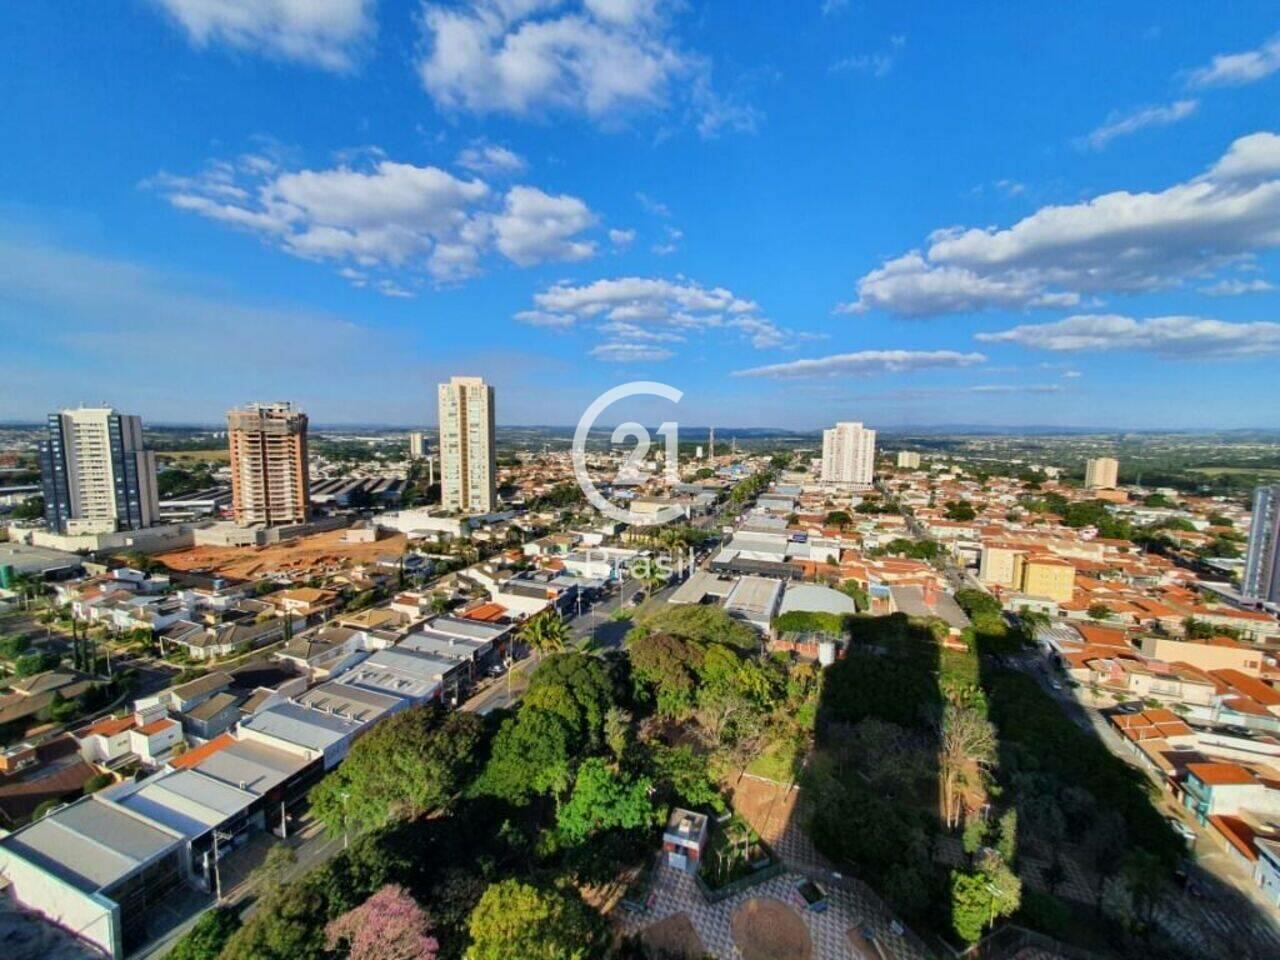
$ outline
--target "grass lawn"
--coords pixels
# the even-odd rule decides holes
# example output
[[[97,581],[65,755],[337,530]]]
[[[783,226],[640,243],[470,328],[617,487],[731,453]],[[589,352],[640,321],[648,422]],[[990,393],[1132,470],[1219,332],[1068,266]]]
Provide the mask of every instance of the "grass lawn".
[[[780,783],[786,784],[796,779],[802,759],[796,741],[789,739],[782,739],[770,743],[761,754],[752,760],[746,767],[747,773]]]

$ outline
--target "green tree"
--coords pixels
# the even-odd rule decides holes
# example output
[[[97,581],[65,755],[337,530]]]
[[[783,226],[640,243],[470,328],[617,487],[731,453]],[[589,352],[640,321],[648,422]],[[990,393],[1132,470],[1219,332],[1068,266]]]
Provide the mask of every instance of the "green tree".
[[[545,654],[559,652],[565,649],[571,638],[571,634],[568,626],[558,612],[550,611],[536,616],[525,622],[521,630],[521,639],[540,657]]]
[[[948,501],[945,505],[945,515],[947,519],[958,522],[966,522],[971,521],[976,518],[977,513],[973,506],[966,500],[961,500],[957,501]]]
[[[562,835],[574,842],[580,842],[596,832],[617,828],[635,829],[656,823],[659,812],[651,798],[653,784],[647,777],[631,778],[609,767],[603,759],[593,756],[580,765],[569,800],[561,805],[557,813],[557,825]]]
[[[466,954],[467,960],[590,960],[601,954],[601,932],[599,922],[581,900],[568,894],[541,888],[513,879],[489,885],[471,915],[468,923],[472,943]]]
[[[570,784],[572,763],[570,748],[572,732],[562,716],[525,705],[516,716],[504,720],[494,740],[491,756],[476,786],[477,792],[496,796],[517,804],[525,803],[534,797],[551,793],[562,794]]]
[[[852,518],[847,511],[839,510],[827,512],[823,525],[836,527],[842,530],[846,529],[852,522]]]
[[[217,960],[229,939],[242,925],[238,909],[230,907],[215,907],[202,915],[188,932],[174,944],[167,956],[167,960]]]
[[[584,744],[594,750],[602,744],[604,720],[609,708],[614,705],[613,683],[605,663],[597,657],[575,651],[553,655],[540,664],[534,673],[523,701],[525,707],[554,713],[562,717],[574,735],[574,743],[579,746]]]
[[[1112,611],[1104,602],[1093,602],[1088,608],[1087,613],[1090,618],[1096,620],[1109,620],[1112,616]]]
[[[455,794],[467,785],[477,772],[477,759],[483,740],[483,720],[475,714],[462,711],[446,713],[435,707],[420,707],[385,718],[355,744],[344,762],[311,790],[311,810],[334,834],[349,830],[358,831],[376,827],[395,819],[416,817],[447,806]]]

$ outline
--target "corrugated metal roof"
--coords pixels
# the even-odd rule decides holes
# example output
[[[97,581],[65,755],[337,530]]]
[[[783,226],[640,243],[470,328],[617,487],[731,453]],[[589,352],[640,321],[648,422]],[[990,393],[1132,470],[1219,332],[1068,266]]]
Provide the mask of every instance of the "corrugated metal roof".
[[[101,797],[91,796],[53,813],[0,841],[0,847],[46,870],[85,892],[95,892],[116,883],[142,865],[156,858],[182,842],[180,838],[117,807]]]

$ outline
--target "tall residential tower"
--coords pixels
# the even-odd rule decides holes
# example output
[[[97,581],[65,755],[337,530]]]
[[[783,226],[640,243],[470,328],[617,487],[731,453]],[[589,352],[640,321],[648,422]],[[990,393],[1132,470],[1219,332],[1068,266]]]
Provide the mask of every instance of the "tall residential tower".
[[[103,407],[65,410],[47,417],[47,439],[40,443],[39,451],[46,523],[51,531],[66,534],[97,534],[140,529],[156,524],[159,514],[154,453],[143,448],[141,418]]]
[[[496,466],[494,400],[494,390],[479,377],[453,377],[448,384],[440,384],[438,389],[439,445],[442,503],[445,508],[469,514],[493,513],[496,503]]]
[[[1254,495],[1250,534],[1242,585],[1242,593],[1249,597],[1280,604],[1280,485],[1270,485],[1257,488]]]
[[[1087,460],[1085,470],[1085,487],[1091,489],[1116,489],[1118,479],[1118,462],[1115,458],[1104,457]]]
[[[822,481],[863,486],[871,485],[874,471],[876,431],[864,428],[862,422],[839,422],[835,427],[823,431]]]
[[[227,414],[232,480],[232,503],[235,522],[242,526],[262,524],[273,526],[307,522],[310,514],[307,430],[309,418],[290,403],[249,404]]]

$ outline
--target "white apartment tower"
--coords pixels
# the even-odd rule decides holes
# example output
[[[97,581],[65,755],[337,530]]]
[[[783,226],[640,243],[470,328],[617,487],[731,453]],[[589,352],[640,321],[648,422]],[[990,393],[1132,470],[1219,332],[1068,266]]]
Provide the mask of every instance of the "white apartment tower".
[[[425,434],[420,431],[412,431],[408,435],[409,458],[412,460],[420,460],[426,458],[426,441]]]
[[[496,505],[496,469],[494,395],[493,388],[477,377],[452,377],[449,383],[439,385],[438,394],[440,475],[442,503],[446,509],[471,514],[493,513]]]
[[[1118,460],[1108,457],[1087,459],[1085,473],[1085,486],[1090,489],[1116,489],[1118,479]]]
[[[873,480],[876,431],[865,428],[861,422],[842,422],[823,432],[822,481],[863,486],[870,486]]]
[[[122,414],[109,407],[62,410],[47,417],[47,439],[40,444],[39,452],[47,527],[56,532],[74,535],[111,533],[120,530],[137,530],[156,524],[159,516],[155,456],[143,446],[141,419],[137,416]]]

